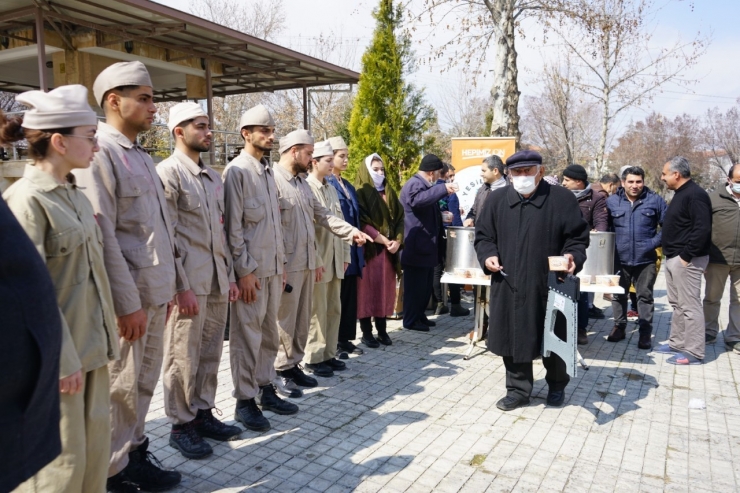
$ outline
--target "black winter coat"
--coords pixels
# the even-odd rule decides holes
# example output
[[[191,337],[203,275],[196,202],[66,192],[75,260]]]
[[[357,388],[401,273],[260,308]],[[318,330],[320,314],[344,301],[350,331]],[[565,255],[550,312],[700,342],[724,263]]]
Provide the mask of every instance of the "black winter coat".
[[[498,355],[512,357],[516,363],[532,361],[541,354],[547,298],[548,257],[569,253],[573,255],[577,272],[583,267],[589,242],[589,228],[582,216],[574,194],[565,188],[550,185],[542,179],[535,192],[528,200],[524,200],[511,186],[491,192],[478,216],[475,225],[475,248],[481,267],[489,274],[484,261],[491,256],[497,256],[506,276],[499,273],[492,274],[489,312],[488,350]]]
[[[59,368],[62,329],[60,314],[53,285],[44,261],[3,200],[0,198],[0,329],[4,341],[0,345],[0,456],[0,491],[10,491],[33,475],[61,453],[60,431]]]

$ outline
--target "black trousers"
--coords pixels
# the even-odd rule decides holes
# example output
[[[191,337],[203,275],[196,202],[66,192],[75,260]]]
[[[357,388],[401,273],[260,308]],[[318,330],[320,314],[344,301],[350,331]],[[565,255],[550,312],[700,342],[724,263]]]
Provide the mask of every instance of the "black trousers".
[[[532,362],[514,363],[513,357],[505,357],[503,359],[506,372],[506,379],[507,395],[522,398],[529,398],[532,392],[534,380],[533,375],[533,366]],[[564,361],[553,352],[549,358],[543,357],[543,363],[546,370],[546,381],[549,387],[549,391],[561,391],[566,387],[570,379],[566,371],[566,366]]]
[[[418,321],[427,319],[424,313],[432,293],[432,288],[434,272],[434,267],[422,267],[405,265],[403,280],[404,296],[403,305],[404,309],[403,326],[410,327]]]
[[[433,300],[435,304],[443,301],[444,297],[443,296],[441,280],[444,272],[444,264],[441,263],[434,267],[433,290]],[[461,292],[462,286],[458,284],[448,284],[449,292],[449,302],[452,304],[460,304],[461,298]]]
[[[345,275],[345,277],[341,282],[340,300],[341,304],[341,312],[338,337],[338,342],[347,342],[356,339],[357,311],[357,276],[353,275]]]
[[[657,277],[656,264],[651,263],[637,266],[620,266],[620,285],[628,293],[631,284],[635,286],[636,294],[636,307],[639,315],[638,324],[640,333],[651,334],[654,309],[654,285]],[[628,294],[618,295],[614,294],[612,304],[613,314],[616,326],[625,328],[627,324],[627,308]]]
[[[375,323],[375,327],[379,336],[382,335],[387,335],[387,319],[384,317],[367,317],[359,319],[361,330],[364,336],[368,338],[372,337],[373,330],[372,319],[374,318]]]

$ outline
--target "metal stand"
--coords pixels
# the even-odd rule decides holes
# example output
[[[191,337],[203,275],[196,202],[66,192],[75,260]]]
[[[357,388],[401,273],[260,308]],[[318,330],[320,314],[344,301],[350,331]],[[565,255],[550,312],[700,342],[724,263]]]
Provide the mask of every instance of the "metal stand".
[[[491,282],[489,278],[482,279],[480,278],[470,278],[458,277],[448,273],[444,273],[441,279],[441,284],[459,284],[464,285],[466,284],[474,286],[476,315],[475,318],[473,336],[470,341],[468,349],[463,359],[468,360],[471,356],[477,344],[482,338],[484,314],[488,312],[488,288]]]
[[[555,353],[565,362],[568,375],[572,377],[577,377],[577,365],[579,362],[585,371],[589,369],[577,348],[577,303],[580,293],[580,281],[577,277],[568,275],[561,281],[553,271],[548,274],[548,289],[549,287],[542,351],[543,357],[550,357],[551,353]],[[567,342],[558,337],[554,332],[557,312],[563,313],[567,323],[566,336]]]

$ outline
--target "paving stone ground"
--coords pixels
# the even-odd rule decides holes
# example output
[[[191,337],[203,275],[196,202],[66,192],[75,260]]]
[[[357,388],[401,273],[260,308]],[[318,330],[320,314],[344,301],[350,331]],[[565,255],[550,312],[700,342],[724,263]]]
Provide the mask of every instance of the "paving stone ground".
[[[243,432],[241,440],[225,443],[212,442],[214,455],[201,461],[187,460],[168,445],[169,426],[164,413],[161,383],[157,390],[146,422],[154,453],[166,465],[184,473],[178,492],[298,491],[421,492],[545,491],[592,492],[611,491],[740,492],[740,355],[725,351],[722,333],[715,344],[708,347],[704,366],[676,367],[666,363],[664,356],[637,349],[636,327],[630,322],[627,340],[615,344],[604,341],[613,324],[610,305],[597,295],[596,305],[606,309],[607,319],[594,322],[589,329],[589,345],[580,349],[591,370],[579,372],[566,389],[566,405],[561,408],[547,408],[544,403],[547,392],[542,362],[535,362],[535,387],[531,405],[506,414],[495,407],[495,402],[505,393],[503,360],[479,348],[474,359],[463,361],[473,318],[436,317],[438,325],[429,333],[404,331],[398,322],[388,324],[393,346],[370,349],[348,361],[349,369],[329,379],[318,379],[321,386],[294,400],[300,407],[299,415],[281,416],[266,412],[273,429],[265,433]],[[226,421],[233,424],[234,403],[226,342],[219,374],[217,405]],[[662,273],[656,285],[654,343],[668,339],[671,310],[666,299],[665,282]],[[706,409],[688,409],[691,398],[705,402]],[[723,300],[722,327],[727,323],[727,291]]]

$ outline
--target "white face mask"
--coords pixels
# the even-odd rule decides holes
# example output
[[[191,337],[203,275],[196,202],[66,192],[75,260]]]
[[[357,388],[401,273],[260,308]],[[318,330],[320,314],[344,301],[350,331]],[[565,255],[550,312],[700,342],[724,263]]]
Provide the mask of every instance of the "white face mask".
[[[536,187],[536,174],[533,176],[510,176],[513,188],[520,194],[525,195],[532,193]]]
[[[740,194],[740,183],[737,183],[731,182],[729,183],[731,188],[734,193]]]

